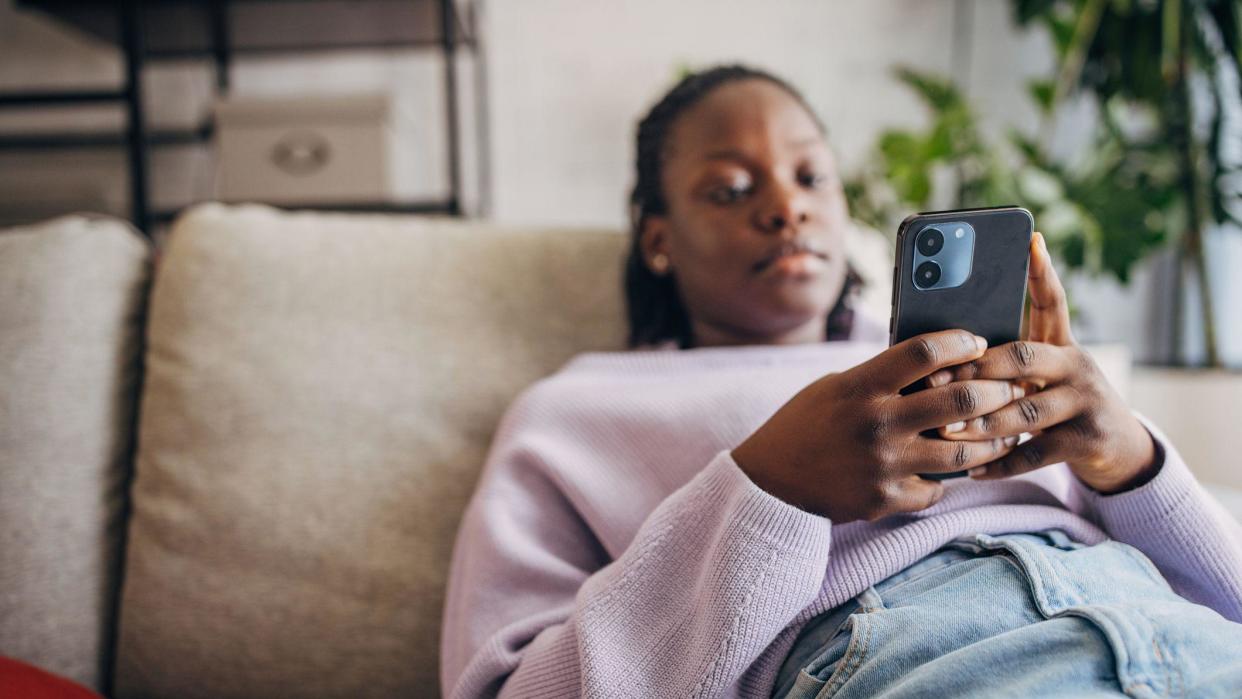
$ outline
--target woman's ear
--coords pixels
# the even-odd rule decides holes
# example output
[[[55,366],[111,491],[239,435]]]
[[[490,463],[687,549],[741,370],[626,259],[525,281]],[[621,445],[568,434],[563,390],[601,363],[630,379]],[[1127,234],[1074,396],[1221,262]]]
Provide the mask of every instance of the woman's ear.
[[[660,215],[649,215],[644,218],[639,236],[639,246],[642,253],[643,260],[649,270],[657,276],[665,276],[671,269],[672,265],[668,250],[668,233],[669,223],[667,217]]]

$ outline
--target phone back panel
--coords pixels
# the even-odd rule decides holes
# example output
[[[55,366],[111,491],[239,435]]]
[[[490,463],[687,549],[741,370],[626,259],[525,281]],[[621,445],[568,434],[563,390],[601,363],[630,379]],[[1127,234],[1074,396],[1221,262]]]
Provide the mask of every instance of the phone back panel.
[[[890,345],[923,333],[949,329],[964,329],[986,338],[990,347],[1018,340],[1025,299],[1029,246],[1033,231],[1033,219],[1027,210],[1015,207],[916,214],[904,220],[898,232],[897,261],[894,277]],[[927,225],[965,220],[975,229],[975,244],[970,274],[963,284],[954,288],[922,290],[913,284],[914,247],[917,236]]]

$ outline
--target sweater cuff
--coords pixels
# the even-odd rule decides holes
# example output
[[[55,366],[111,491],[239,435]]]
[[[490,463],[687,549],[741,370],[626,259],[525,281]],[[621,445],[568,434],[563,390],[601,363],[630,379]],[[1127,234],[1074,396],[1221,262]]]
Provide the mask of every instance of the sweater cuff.
[[[1133,489],[1110,495],[1101,494],[1089,488],[1083,487],[1091,503],[1104,522],[1120,527],[1143,526],[1167,518],[1194,498],[1198,485],[1195,478],[1182,458],[1163,433],[1144,417],[1136,413],[1137,417],[1153,438],[1158,456],[1163,455],[1163,462],[1158,473],[1149,481]]]
[[[814,557],[826,558],[831,542],[831,520],[796,507],[768,493],[754,483],[739,467],[728,450],[721,450],[701,473],[706,490],[718,492],[727,502],[727,514],[734,524],[759,537],[782,551]]]

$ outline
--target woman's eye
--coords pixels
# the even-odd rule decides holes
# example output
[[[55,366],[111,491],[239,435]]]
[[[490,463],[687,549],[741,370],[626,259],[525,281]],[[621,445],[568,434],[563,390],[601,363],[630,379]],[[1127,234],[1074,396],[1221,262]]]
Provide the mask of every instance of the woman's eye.
[[[708,196],[711,201],[718,204],[730,204],[742,200],[749,192],[749,187],[744,185],[732,185],[725,187],[718,187],[709,191]]]
[[[801,185],[810,188],[817,188],[822,186],[827,182],[828,178],[825,174],[813,172],[803,172],[798,175],[798,180]]]

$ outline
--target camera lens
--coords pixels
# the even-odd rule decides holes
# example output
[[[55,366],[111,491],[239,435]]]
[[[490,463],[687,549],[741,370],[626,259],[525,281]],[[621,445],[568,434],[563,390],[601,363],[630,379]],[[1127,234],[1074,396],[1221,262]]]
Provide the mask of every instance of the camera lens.
[[[938,253],[943,248],[944,240],[943,232],[935,228],[928,228],[921,232],[917,241],[917,247],[919,252],[926,257],[931,257]]]
[[[935,261],[927,260],[920,264],[915,271],[915,282],[917,287],[926,289],[935,285],[941,279],[941,268]]]

